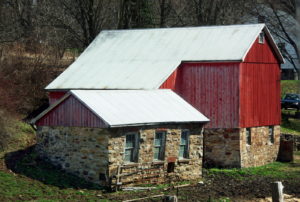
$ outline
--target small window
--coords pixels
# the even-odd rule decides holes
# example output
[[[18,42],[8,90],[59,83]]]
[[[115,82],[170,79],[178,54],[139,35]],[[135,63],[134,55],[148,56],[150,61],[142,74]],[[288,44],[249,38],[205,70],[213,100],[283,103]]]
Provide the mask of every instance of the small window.
[[[125,152],[125,159],[124,157],[125,162],[137,162],[138,160],[138,134],[136,133],[130,133],[126,135]]]
[[[246,143],[247,145],[251,145],[251,129],[250,128],[246,128]]]
[[[269,143],[273,144],[274,142],[274,127],[273,126],[269,126]]]
[[[261,32],[259,35],[259,42],[260,44],[264,44],[265,37],[264,32]]]
[[[181,159],[185,158],[189,158],[189,131],[187,130],[183,130],[181,134],[180,146],[179,151],[179,158]]]
[[[166,132],[156,132],[155,136],[154,145],[154,160],[164,160],[165,148],[165,142],[166,136]]]

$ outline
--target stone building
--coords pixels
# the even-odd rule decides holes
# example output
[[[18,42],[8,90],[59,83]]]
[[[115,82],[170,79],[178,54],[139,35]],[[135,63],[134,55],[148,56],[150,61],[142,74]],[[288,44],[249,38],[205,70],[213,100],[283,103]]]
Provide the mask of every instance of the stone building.
[[[37,144],[36,148],[40,156],[67,171],[92,182],[107,186],[149,183],[170,182],[180,180],[193,180],[201,178],[203,150],[203,125],[209,120],[177,95],[169,90],[155,90],[151,91],[133,90],[113,91],[89,90],[72,90],[62,98],[33,120],[37,127]]]

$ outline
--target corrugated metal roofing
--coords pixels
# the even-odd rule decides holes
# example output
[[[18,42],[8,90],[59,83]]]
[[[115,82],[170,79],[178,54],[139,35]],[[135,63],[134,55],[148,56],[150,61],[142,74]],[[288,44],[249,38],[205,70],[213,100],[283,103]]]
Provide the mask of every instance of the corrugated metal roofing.
[[[214,26],[203,27],[183,28],[148,29],[128,30],[102,31],[76,61],[51,83],[45,88],[49,90],[58,89],[158,89],[161,84],[166,80],[179,65],[183,61],[243,61],[248,51],[261,31],[264,30],[272,41],[270,34],[264,24],[254,24],[250,25]],[[279,59],[284,61],[276,45],[273,40],[272,45]]]
[[[69,94],[65,96],[59,101],[51,106],[32,121],[35,122],[40,119],[69,96],[73,95],[100,118],[104,121],[111,127],[117,127],[131,125],[146,125],[158,123],[174,123],[197,122],[206,122],[210,120],[206,117],[171,90],[71,90]]]

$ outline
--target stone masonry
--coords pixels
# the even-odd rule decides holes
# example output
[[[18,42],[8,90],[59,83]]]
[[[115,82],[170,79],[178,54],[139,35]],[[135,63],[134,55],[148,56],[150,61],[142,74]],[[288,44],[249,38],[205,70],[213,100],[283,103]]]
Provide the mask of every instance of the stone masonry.
[[[269,138],[269,127],[251,127],[251,145],[246,144],[246,128],[226,129],[204,129],[204,163],[205,167],[235,167],[239,168],[244,167],[249,167],[265,165],[265,164],[270,163],[276,160],[279,148],[280,126],[274,126],[274,143],[270,143]]]
[[[107,174],[108,172],[108,149],[107,149],[110,133],[105,129],[84,128],[76,127],[55,127],[44,126],[38,127],[37,136],[37,142],[36,149],[40,155],[40,156],[66,171],[85,179],[86,180],[91,182],[98,183],[100,173]]]
[[[131,184],[168,182],[176,180],[193,180],[201,178],[203,145],[202,126],[198,124],[194,125],[173,125],[158,127],[153,126],[109,129],[70,127],[55,127],[43,126],[38,128],[38,142],[36,148],[40,155],[55,165],[60,167],[66,171],[76,175],[89,181],[103,185],[109,185],[116,182],[117,175],[123,175],[118,180],[124,184]],[[138,132],[140,136],[139,146],[138,163],[124,163],[125,134],[129,132]],[[154,152],[153,154],[155,131],[166,131],[165,161],[153,161]],[[189,159],[178,159],[179,151],[180,137],[182,129],[187,129],[190,131],[189,146]],[[174,167],[172,171],[168,172],[169,161],[174,161]]]

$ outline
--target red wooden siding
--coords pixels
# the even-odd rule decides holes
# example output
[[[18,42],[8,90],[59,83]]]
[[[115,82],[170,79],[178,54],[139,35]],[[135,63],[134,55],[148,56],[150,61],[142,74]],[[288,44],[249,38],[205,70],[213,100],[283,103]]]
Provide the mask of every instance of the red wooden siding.
[[[67,92],[58,91],[60,92],[48,92],[49,103],[50,105],[54,103],[64,96],[66,93]]]
[[[169,77],[160,87],[160,89],[170,89],[175,90],[176,86],[178,86],[179,81],[178,83],[177,80],[179,79],[179,75],[177,78],[177,75],[181,74],[177,72],[179,72],[179,68],[177,68]]]
[[[53,109],[43,117],[39,120],[37,121],[36,125],[41,126],[54,126],[87,127],[92,127],[105,128],[107,127],[105,123],[84,105],[71,95],[70,97],[69,97]]]
[[[266,37],[265,39],[265,43],[263,44],[258,43],[258,39],[256,39],[256,40],[245,58],[244,62],[248,62],[263,63],[267,63],[278,64],[279,62],[279,61],[273,51],[269,41]]]
[[[280,125],[281,118],[280,109],[280,71],[279,64],[267,64],[245,63],[241,63],[240,80],[240,127],[250,127],[259,126],[276,125]]]
[[[163,88],[171,88],[211,120],[209,124],[205,127],[214,128],[234,128],[238,127],[239,121],[239,63],[184,63],[179,67],[176,78],[176,85],[167,85],[168,83],[172,83],[169,79],[175,79],[175,77],[171,76],[166,83],[161,86]]]

